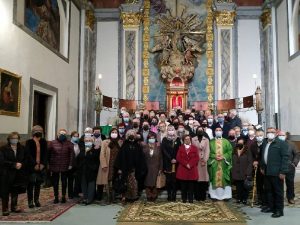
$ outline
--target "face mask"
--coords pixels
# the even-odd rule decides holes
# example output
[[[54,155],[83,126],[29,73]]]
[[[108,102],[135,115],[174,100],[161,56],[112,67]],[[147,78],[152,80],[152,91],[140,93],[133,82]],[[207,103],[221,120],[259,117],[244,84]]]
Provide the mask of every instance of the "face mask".
[[[286,136],[278,136],[279,139],[283,141],[285,141],[286,140]]]
[[[249,130],[249,132],[248,132],[250,136],[254,136],[255,135],[255,131],[253,130]]]
[[[165,118],[160,118],[161,123],[162,122],[165,122]]]
[[[11,145],[15,145],[18,144],[19,140],[17,139],[9,139],[9,141]]]
[[[147,120],[148,120],[149,116],[148,115],[144,115],[144,119]]]
[[[256,138],[257,142],[261,143],[262,142],[263,142],[264,137],[262,136],[257,136]]]
[[[144,125],[143,128],[144,131],[148,131],[149,130],[149,126],[148,125]]]
[[[125,129],[124,128],[120,128],[119,130],[118,128],[119,133],[123,134],[125,131]]]
[[[129,141],[134,141],[134,135],[131,135],[128,137]]]
[[[198,131],[197,133],[198,137],[203,137],[204,136],[204,132],[202,131]]]
[[[127,118],[123,118],[124,122],[127,123],[129,122],[129,118],[125,117]]]
[[[244,146],[243,144],[238,143],[236,146],[237,148],[241,150]]]
[[[155,126],[158,124],[156,123],[158,122],[154,121],[150,123]]]
[[[186,146],[184,147],[188,149],[189,147],[190,149],[190,144],[183,144]]]
[[[213,119],[210,118],[207,120],[209,124],[212,124],[213,123]]]
[[[99,138],[101,134],[100,133],[96,133],[93,135],[95,138]]]
[[[133,123],[133,127],[136,128],[140,127],[139,126],[138,123]]]
[[[244,136],[247,136],[248,134],[248,130],[243,130],[242,132]]]
[[[71,141],[74,143],[78,143],[79,142],[79,138],[77,137],[72,137]]]
[[[140,118],[141,117],[140,114],[136,114],[135,116],[136,118]]]
[[[178,131],[182,133],[183,131],[184,133],[184,128],[180,127],[182,128],[178,128]]]
[[[172,135],[171,136],[175,134],[175,131],[171,130],[172,131],[168,131],[168,135]]]
[[[235,140],[235,136],[231,135],[230,136],[229,134],[228,139],[232,141]]]
[[[43,134],[40,132],[38,132],[34,134],[35,137],[40,138],[41,138]]]
[[[207,126],[207,124],[202,124],[201,126],[204,128],[208,127]]]
[[[216,131],[215,134],[216,138],[221,138],[223,133],[222,131]]]
[[[63,142],[64,141],[67,139],[65,135],[61,134],[60,136],[59,134],[59,138],[58,136],[59,141]]]
[[[85,133],[84,136],[87,137],[91,137],[94,136],[90,133]]]
[[[152,144],[155,143],[155,139],[151,138],[148,140],[148,143]]]
[[[269,140],[273,140],[275,138],[275,134],[273,133],[267,133],[267,137]]]
[[[219,123],[223,123],[224,122],[224,118],[218,118],[218,121]]]
[[[173,119],[176,117],[173,115],[171,115],[170,118]]]
[[[85,142],[85,147],[87,148],[91,148],[93,144],[93,142]]]
[[[118,136],[118,134],[116,133],[111,133],[111,137],[112,139],[116,139]]]
[[[190,120],[188,121],[189,125],[193,125],[194,121],[195,120]]]

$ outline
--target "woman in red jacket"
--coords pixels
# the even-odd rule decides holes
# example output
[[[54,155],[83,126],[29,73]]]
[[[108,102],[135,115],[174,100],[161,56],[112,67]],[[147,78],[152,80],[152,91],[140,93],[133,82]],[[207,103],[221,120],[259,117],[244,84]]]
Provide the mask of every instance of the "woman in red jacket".
[[[189,203],[193,203],[193,198],[194,184],[198,179],[198,167],[197,167],[199,160],[199,155],[196,147],[192,145],[191,146],[192,141],[190,136],[186,134],[183,138],[183,142],[184,144],[180,146],[179,150],[178,150],[176,159],[178,163],[178,167],[176,175],[176,179],[180,180],[181,188],[181,192],[183,204],[184,202],[185,204],[188,198]]]

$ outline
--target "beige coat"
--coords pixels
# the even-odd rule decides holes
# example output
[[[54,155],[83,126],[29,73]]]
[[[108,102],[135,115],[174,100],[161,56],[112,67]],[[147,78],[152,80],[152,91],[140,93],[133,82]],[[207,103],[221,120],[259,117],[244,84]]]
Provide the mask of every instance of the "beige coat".
[[[209,181],[209,177],[207,167],[207,163],[209,156],[210,152],[209,141],[206,137],[203,137],[200,143],[197,136],[193,138],[192,139],[192,144],[197,147],[199,154],[200,160],[198,164],[198,171],[199,177],[198,181],[207,182]]]
[[[103,141],[102,140],[100,156],[99,157],[100,163],[97,176],[96,184],[99,185],[107,185],[108,183],[108,179],[110,159],[110,153],[111,149],[109,147],[110,139],[108,139]],[[103,168],[107,167],[107,170],[105,171],[104,172]],[[121,145],[123,141],[119,141],[119,145]]]

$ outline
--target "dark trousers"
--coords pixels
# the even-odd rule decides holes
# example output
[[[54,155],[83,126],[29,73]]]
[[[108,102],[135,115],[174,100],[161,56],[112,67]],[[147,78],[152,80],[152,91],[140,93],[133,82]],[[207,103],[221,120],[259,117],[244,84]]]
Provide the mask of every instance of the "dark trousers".
[[[267,199],[267,203],[269,208],[274,211],[281,213],[283,213],[284,203],[284,182],[277,176],[265,176],[264,179],[264,186]]]
[[[195,200],[200,201],[204,201],[206,200],[207,192],[209,185],[209,183],[204,181],[199,181],[201,182],[195,182],[194,187],[194,196]]]
[[[287,173],[285,178],[286,188],[286,196],[288,200],[294,199],[295,195],[294,186],[295,170],[295,167],[293,167],[293,169],[292,167],[288,173]]]
[[[176,193],[177,189],[176,184],[176,173],[165,173],[166,177],[166,187],[168,195],[168,201],[175,201],[176,199]]]
[[[67,182],[67,171],[63,172],[52,172],[52,181],[54,193],[55,198],[58,198],[59,194],[59,178],[61,179],[62,189],[62,195],[64,198],[66,194]]]
[[[79,177],[75,169],[74,169],[67,171],[67,175],[68,193],[68,197],[71,198],[78,196],[79,192],[80,194],[81,185]]]
[[[103,193],[104,185],[97,185],[96,198],[99,202],[101,200],[103,199]]]
[[[96,187],[96,182],[95,180],[89,181],[86,178],[84,174],[81,178],[81,186],[84,200],[86,200],[88,204],[92,203],[95,197]]]
[[[12,192],[11,194],[7,193],[3,194],[2,199],[2,212],[6,212],[8,211],[9,199],[9,194],[11,198],[11,211],[13,211],[17,208],[18,194],[16,192]]]
[[[263,204],[261,205],[265,206],[267,205],[266,194],[264,190],[264,175],[261,173],[260,168],[261,167],[258,167],[256,177],[256,183],[257,197],[259,204]]]
[[[181,180],[180,182],[181,188],[181,192],[182,200],[184,203],[188,200],[191,204],[193,202],[194,190],[194,185],[195,181],[191,180]]]
[[[39,199],[41,186],[40,182],[29,182],[27,189],[28,204],[29,203],[33,203],[33,199],[35,203],[39,202]]]
[[[244,180],[236,180],[233,182],[235,182],[237,194],[237,200],[243,201],[247,201],[249,195],[249,191],[248,190],[244,188]]]

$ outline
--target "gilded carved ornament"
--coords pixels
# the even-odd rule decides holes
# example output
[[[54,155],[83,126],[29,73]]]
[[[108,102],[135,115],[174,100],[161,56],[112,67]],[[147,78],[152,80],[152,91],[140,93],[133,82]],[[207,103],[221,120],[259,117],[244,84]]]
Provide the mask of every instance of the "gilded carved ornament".
[[[96,20],[94,14],[95,13],[91,10],[86,10],[86,26],[87,26],[92,30],[94,29],[94,25]]]
[[[216,12],[215,13],[215,19],[218,26],[233,26],[235,21],[236,16],[236,12],[234,11],[218,11]]]
[[[263,28],[266,28],[267,26],[272,24],[271,11],[271,9],[268,9],[264,10],[260,18],[262,23]]]
[[[123,22],[123,26],[124,28],[137,27],[140,25],[142,18],[142,14],[139,12],[122,12],[121,17]]]

